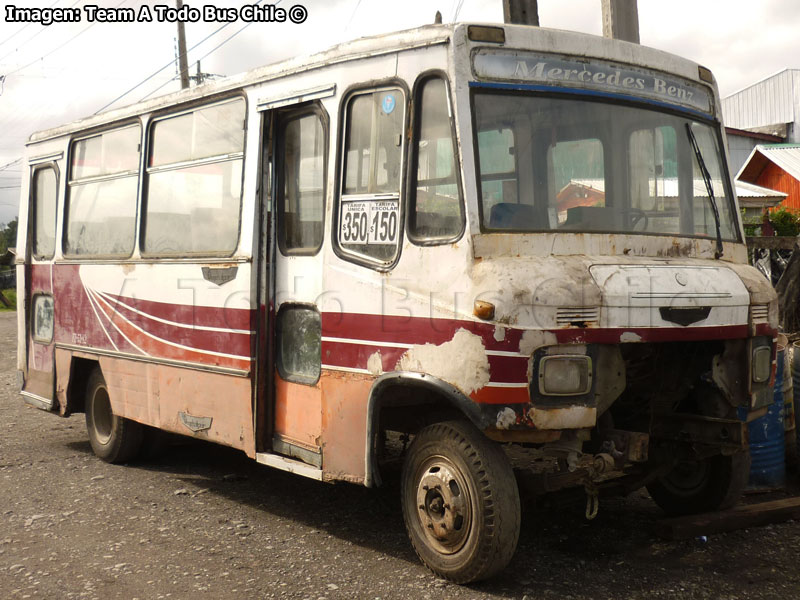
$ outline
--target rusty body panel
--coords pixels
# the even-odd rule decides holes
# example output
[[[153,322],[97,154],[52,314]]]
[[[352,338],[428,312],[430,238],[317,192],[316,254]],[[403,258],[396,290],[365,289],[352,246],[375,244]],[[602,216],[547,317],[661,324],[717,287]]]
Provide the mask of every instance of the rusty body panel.
[[[322,415],[323,437],[323,465],[324,477],[330,479],[343,479],[363,483],[366,475],[366,454],[365,449],[368,445],[367,434],[367,400],[374,378],[366,375],[329,372],[323,372],[320,382],[324,395]]]
[[[243,450],[248,456],[255,457],[255,445],[252,426],[253,416],[250,395],[251,382],[248,378],[184,369],[179,367],[136,361],[62,349],[56,349],[57,372],[56,385],[59,408],[62,415],[82,407],[82,398],[76,397],[78,390],[68,395],[72,385],[70,364],[76,359],[85,359],[100,366],[109,391],[109,396],[114,414],[154,427],[183,435],[189,435]]]
[[[321,435],[323,430],[322,417],[322,406],[323,390],[321,382],[314,386],[305,385],[284,381],[276,372],[275,381],[274,429],[275,433],[299,444],[316,448],[321,447]]]

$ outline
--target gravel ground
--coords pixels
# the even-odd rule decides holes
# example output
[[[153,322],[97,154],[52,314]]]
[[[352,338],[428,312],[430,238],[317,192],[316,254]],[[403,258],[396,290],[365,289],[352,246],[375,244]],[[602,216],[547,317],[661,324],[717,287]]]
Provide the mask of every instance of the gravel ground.
[[[5,598],[252,598],[382,598],[569,598],[576,599],[614,598],[800,598],[800,524],[794,522],[712,536],[706,541],[665,542],[651,532],[660,512],[643,492],[624,499],[603,501],[598,519],[587,523],[582,517],[583,507],[526,507],[519,547],[509,568],[495,580],[471,586],[456,586],[435,578],[417,561],[403,528],[397,479],[377,491],[346,484],[323,484],[259,466],[237,451],[190,440],[177,445],[159,460],[122,466],[105,464],[92,455],[81,414],[65,419],[26,406],[17,392],[15,368],[16,324],[14,312],[0,315],[0,421],[0,597]]]

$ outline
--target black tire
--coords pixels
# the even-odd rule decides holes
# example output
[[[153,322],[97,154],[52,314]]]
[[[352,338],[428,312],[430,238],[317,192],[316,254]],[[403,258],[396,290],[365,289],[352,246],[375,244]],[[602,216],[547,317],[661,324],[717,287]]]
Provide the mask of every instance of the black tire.
[[[468,422],[449,421],[428,426],[418,433],[409,447],[403,467],[401,497],[405,525],[414,548],[421,561],[437,575],[457,583],[466,583],[488,578],[502,570],[510,561],[516,549],[520,527],[520,504],[518,488],[508,459],[500,447],[489,440]]]
[[[109,398],[108,390],[101,371],[98,367],[92,373],[88,382],[85,403],[85,413],[87,429],[91,446],[95,454],[104,461],[111,463],[120,463],[128,461],[136,456],[140,449],[142,441],[142,426],[138,423],[118,416],[113,413]]]
[[[750,452],[739,452],[731,456],[718,455],[699,461],[681,461],[666,475],[647,485],[648,492],[659,507],[667,514],[675,516],[708,512],[730,508],[738,501],[749,478],[750,464]]]

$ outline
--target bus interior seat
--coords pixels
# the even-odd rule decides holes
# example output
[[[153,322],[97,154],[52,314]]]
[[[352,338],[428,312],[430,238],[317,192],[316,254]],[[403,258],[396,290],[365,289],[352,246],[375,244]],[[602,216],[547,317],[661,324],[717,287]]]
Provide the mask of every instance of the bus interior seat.
[[[616,210],[611,207],[583,206],[580,206],[567,209],[567,218],[562,227],[568,229],[577,229],[595,231],[616,231],[620,229],[620,215]]]
[[[490,227],[494,229],[534,230],[540,228],[537,217],[537,213],[533,205],[524,204],[501,202],[493,206],[491,210],[489,222]]]

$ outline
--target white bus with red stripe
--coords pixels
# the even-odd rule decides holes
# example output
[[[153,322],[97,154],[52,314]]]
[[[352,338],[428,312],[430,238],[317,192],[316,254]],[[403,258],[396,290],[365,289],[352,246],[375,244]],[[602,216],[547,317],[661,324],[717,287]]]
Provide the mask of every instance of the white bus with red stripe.
[[[263,464],[322,480],[379,486],[394,453],[403,456],[402,503],[409,536],[423,563],[445,578],[463,583],[495,575],[508,563],[517,545],[521,497],[576,487],[586,493],[588,518],[596,514],[600,494],[648,488],[654,500],[670,514],[711,510],[735,503],[748,475],[748,455],[742,415],[757,416],[769,402],[774,369],[777,303],[770,284],[747,264],[747,250],[727,167],[718,93],[711,72],[693,63],[646,47],[579,34],[525,26],[435,25],[362,40],[33,134],[27,145],[18,242],[19,354],[22,394],[29,403],[62,416],[84,412],[93,450],[104,460],[123,463],[153,451],[162,430],[233,446]]]

